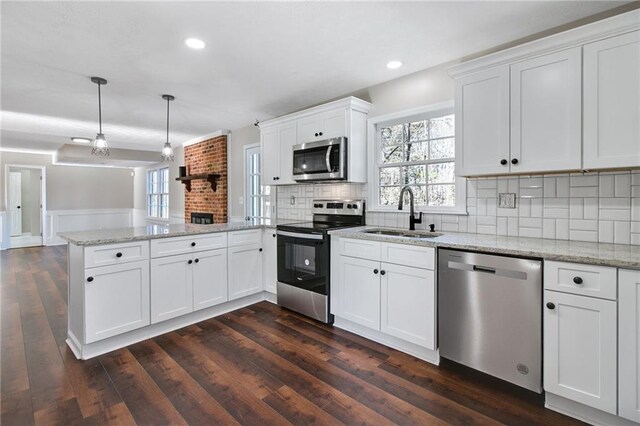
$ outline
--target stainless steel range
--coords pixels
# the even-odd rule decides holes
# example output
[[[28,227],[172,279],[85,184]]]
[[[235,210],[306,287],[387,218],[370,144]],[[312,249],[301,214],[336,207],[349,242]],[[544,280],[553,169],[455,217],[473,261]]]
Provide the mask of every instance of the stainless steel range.
[[[333,323],[333,317],[329,312],[330,288],[330,238],[327,231],[348,227],[361,226],[365,225],[364,200],[325,200],[313,200],[313,222],[297,223],[277,226],[277,260],[278,268],[277,301],[279,305],[326,323]]]

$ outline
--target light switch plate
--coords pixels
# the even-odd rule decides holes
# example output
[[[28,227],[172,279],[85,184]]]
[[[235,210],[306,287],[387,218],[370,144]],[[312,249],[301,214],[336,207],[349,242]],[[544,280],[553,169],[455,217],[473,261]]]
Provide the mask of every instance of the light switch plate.
[[[515,209],[516,207],[516,194],[514,193],[499,193],[499,202],[498,207],[500,208],[504,208]]]

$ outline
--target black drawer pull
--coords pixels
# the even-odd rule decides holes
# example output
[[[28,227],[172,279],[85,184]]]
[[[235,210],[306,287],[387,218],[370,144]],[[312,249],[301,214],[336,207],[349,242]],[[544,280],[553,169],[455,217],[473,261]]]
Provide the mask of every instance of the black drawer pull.
[[[116,252],[116,257],[119,258],[123,256],[124,255],[120,252],[118,252],[117,254]]]
[[[94,278],[90,276],[90,277],[87,278],[87,282],[91,282],[95,279]]]
[[[583,279],[580,277],[577,276],[573,278],[573,282],[578,285],[581,285],[583,283]]]
[[[263,248],[260,248],[259,251],[262,252],[263,250]]]
[[[555,304],[551,302],[548,302],[546,305],[548,309],[552,310],[555,309]]]

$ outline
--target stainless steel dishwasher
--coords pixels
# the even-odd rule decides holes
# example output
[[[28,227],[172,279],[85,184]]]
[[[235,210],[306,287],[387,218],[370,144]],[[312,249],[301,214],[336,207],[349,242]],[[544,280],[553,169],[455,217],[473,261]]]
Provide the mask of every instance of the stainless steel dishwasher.
[[[542,391],[542,346],[541,342],[542,334],[541,306],[542,300],[542,261],[441,249],[438,252],[438,274],[439,349],[441,356],[539,393]]]

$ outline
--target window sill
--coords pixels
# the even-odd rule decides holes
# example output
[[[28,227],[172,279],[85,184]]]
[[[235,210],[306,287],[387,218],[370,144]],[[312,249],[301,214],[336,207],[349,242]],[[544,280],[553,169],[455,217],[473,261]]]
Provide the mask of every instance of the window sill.
[[[422,209],[416,208],[414,212],[418,213],[422,212],[423,214],[434,215],[450,215],[467,216],[470,214],[464,209],[458,209],[454,208],[446,209]],[[396,208],[385,209],[383,208],[367,209],[367,212],[374,213],[400,213],[409,214],[409,208],[407,207],[403,208],[403,210],[398,210],[396,206]]]
[[[152,217],[147,217],[144,219],[148,222],[149,222],[156,224],[167,225],[171,222],[170,221],[169,219],[164,219]]]

